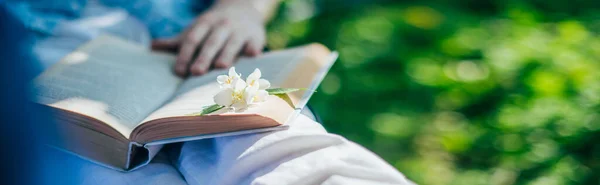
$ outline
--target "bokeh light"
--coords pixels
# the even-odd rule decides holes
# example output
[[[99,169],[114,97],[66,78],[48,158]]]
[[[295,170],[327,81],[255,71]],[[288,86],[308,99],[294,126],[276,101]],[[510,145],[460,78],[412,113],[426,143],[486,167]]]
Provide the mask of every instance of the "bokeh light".
[[[418,184],[446,185],[483,184],[505,185],[600,184],[600,105],[600,5],[598,1],[509,1],[485,0],[478,1],[440,0],[422,1],[354,0],[350,1],[324,0],[320,1],[286,1],[279,16],[269,27],[269,47],[275,49],[315,42],[319,42],[340,53],[340,59],[333,67],[310,103],[323,120],[323,124],[329,131],[346,137],[372,150]]]

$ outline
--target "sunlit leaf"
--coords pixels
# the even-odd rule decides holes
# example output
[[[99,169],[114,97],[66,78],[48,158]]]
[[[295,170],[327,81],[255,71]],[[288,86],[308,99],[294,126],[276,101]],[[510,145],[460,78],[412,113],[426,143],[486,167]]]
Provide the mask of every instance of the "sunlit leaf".
[[[200,112],[198,113],[194,113],[190,115],[192,116],[201,116],[209,114],[219,110],[225,107],[217,104],[214,104],[209,106],[204,107],[204,109]]]
[[[285,93],[283,94],[276,94],[274,95],[284,100],[289,105],[293,108],[295,108],[295,106],[293,102],[289,96],[289,95]]]
[[[266,90],[269,94],[270,95],[286,94],[289,93],[301,90],[306,90],[306,88],[273,88],[269,89],[266,89]]]

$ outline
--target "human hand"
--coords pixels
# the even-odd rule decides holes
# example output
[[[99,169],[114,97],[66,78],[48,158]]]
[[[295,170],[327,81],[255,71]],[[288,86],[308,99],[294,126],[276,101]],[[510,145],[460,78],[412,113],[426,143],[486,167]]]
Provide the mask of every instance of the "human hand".
[[[218,3],[202,14],[182,33],[174,39],[162,39],[152,41],[152,49],[161,50],[179,48],[176,63],[174,67],[175,73],[183,77],[187,74],[196,75],[201,75],[206,73],[211,65],[218,68],[227,68],[233,65],[235,59],[240,54],[255,56],[261,53],[266,41],[266,33],[263,19],[263,15],[245,0],[239,1],[225,1]]]

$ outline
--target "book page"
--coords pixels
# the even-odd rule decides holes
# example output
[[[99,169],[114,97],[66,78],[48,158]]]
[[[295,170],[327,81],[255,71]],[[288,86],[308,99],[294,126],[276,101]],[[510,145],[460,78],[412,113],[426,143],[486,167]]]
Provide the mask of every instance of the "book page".
[[[199,112],[206,106],[214,104],[213,98],[220,90],[219,85],[216,80],[217,75],[227,74],[228,69],[222,69],[218,70],[214,70],[202,76],[190,78],[183,82],[175,94],[174,98],[168,103],[153,113],[142,122],[163,118],[183,116]],[[239,59],[235,66],[238,73],[242,73],[244,80],[254,69],[259,68],[262,74],[262,78],[269,80],[272,87],[288,87],[284,84],[290,77],[288,74],[295,70],[301,61],[302,63],[302,57],[305,53],[305,48],[295,48],[286,50],[271,52],[255,58],[243,58]],[[267,109],[276,109],[282,106],[289,106],[286,102],[275,97],[269,97],[271,98],[262,104],[274,104],[272,105],[261,105],[260,107],[248,109],[244,114],[256,114]],[[305,74],[309,76],[298,76],[292,78],[302,78],[311,79],[310,74]],[[218,111],[212,114],[219,114],[224,112]],[[307,88],[308,84],[304,87],[294,87],[297,88]]]
[[[100,36],[67,56],[35,79],[33,83],[34,89],[37,94],[36,101],[42,104],[86,115],[106,123],[128,138],[132,130],[146,117],[167,101],[175,92],[182,80],[172,73],[172,67],[176,58],[168,54],[152,53],[145,47],[126,42],[109,36]]]

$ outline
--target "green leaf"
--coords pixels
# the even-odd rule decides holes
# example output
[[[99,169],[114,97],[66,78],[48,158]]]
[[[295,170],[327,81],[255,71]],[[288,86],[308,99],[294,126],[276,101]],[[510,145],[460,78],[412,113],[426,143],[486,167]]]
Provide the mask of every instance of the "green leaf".
[[[201,112],[192,114],[190,115],[194,116],[201,116],[209,114],[219,110],[225,107],[217,104],[214,104],[209,106],[204,107],[204,108]]]
[[[293,101],[291,99],[288,94],[284,93],[285,94],[276,94],[274,95],[282,99],[287,103],[293,108],[295,108]]]
[[[289,93],[301,90],[308,90],[305,88],[273,88],[269,89],[266,89],[266,90],[269,94],[270,95],[286,94]]]

